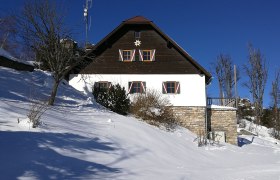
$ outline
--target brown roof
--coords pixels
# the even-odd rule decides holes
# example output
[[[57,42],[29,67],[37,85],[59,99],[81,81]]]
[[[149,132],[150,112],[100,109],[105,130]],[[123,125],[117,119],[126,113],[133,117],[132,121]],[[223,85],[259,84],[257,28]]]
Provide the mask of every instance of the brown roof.
[[[124,21],[110,33],[108,35],[95,45],[93,49],[87,54],[89,55],[96,50],[101,46],[104,44],[106,44],[107,40],[123,27],[127,25],[136,24],[144,24],[149,25],[163,37],[165,38],[167,42],[171,43],[177,50],[178,51],[185,56],[185,58],[189,60],[193,65],[201,71],[201,73],[205,75],[206,77],[206,82],[208,85],[211,81],[212,77],[212,75],[198,63],[183,49],[173,40],[159,29],[153,22],[142,16],[135,16]]]
[[[148,19],[142,16],[136,16],[131,18],[130,18],[122,22],[129,23],[144,23],[153,22]]]

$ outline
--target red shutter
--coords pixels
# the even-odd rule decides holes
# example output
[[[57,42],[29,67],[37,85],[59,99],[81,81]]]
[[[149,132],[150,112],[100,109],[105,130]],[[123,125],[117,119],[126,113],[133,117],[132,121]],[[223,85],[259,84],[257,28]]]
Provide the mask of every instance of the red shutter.
[[[176,87],[175,85],[176,89],[175,93],[177,94],[180,94],[180,83],[179,82],[175,82]]]
[[[142,82],[141,80],[141,93],[146,93],[146,82]]]
[[[94,84],[94,88],[99,88],[99,82],[95,82]]]
[[[133,92],[131,92],[133,84],[133,82],[129,82],[128,89],[128,93],[132,94],[131,93]]]
[[[140,61],[143,61],[143,51],[141,50],[139,50],[140,57]]]
[[[110,82],[108,82],[108,89],[110,89],[112,85],[112,83]]]
[[[163,82],[162,85],[162,92],[163,94],[167,94],[167,91],[166,82]]]
[[[155,61],[155,55],[156,49],[153,49],[152,52],[151,57],[151,61]]]
[[[119,51],[119,61],[123,61],[123,52],[120,48]]]
[[[135,54],[136,50],[134,48],[132,51],[132,55],[130,61],[135,61]]]

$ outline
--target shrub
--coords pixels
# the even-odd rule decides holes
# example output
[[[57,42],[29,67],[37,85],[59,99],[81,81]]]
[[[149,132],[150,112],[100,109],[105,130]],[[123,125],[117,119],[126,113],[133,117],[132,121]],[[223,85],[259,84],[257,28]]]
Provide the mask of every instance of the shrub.
[[[31,104],[30,108],[28,112],[27,116],[32,124],[33,129],[34,128],[38,127],[41,123],[41,116],[47,111],[49,107],[47,103],[48,102],[40,101],[32,101]]]
[[[164,126],[167,130],[171,130],[175,128],[177,125],[176,119],[173,112],[172,108],[170,107],[171,105],[168,99],[163,97],[161,94],[155,91],[148,91],[144,94],[138,94],[134,97],[129,111],[137,117],[142,118],[142,119],[150,124],[158,126]]]
[[[97,102],[103,106],[119,114],[125,115],[128,113],[130,105],[130,101],[124,87],[122,87],[118,84],[116,85],[111,85],[110,88],[106,89],[101,89],[98,87],[94,86],[93,89],[93,95],[96,101]]]

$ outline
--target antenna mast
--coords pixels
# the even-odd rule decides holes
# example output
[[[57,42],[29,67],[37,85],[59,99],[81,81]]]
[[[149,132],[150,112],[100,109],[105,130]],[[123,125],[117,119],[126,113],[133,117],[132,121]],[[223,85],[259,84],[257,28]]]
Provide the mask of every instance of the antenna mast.
[[[88,14],[89,9],[92,7],[92,0],[86,0],[86,5],[84,7],[84,17],[86,28],[86,33],[85,46],[87,46],[88,42],[88,32],[90,29],[90,24]],[[90,19],[91,21],[91,18]]]

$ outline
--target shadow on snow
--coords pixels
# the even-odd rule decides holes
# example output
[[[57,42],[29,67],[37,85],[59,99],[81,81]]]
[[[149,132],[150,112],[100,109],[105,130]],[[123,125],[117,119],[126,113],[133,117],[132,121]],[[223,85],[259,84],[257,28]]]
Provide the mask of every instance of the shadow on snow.
[[[251,144],[254,140],[254,136],[253,135],[251,140],[249,140],[247,139],[242,137],[238,137],[238,146],[241,147],[245,145]]]
[[[73,134],[65,133],[54,133],[20,132],[12,132],[6,131],[4,132],[0,132],[0,139],[1,155],[0,153],[1,168],[0,179],[15,179],[26,176],[41,179],[65,179],[80,178],[84,179],[101,178],[111,178],[116,177],[117,174],[121,173],[121,169],[110,167],[107,165],[91,162],[73,157],[67,156],[54,150],[54,149],[67,150],[70,154],[77,153],[81,154],[86,151],[102,151],[108,153],[117,150],[110,142],[103,142],[98,138],[94,138],[92,139]]]
[[[51,76],[40,71],[28,72],[20,72],[10,69],[0,69],[0,99],[5,99],[23,101],[28,102],[31,100],[29,99],[47,100],[50,96],[53,84],[53,79]],[[79,99],[85,101],[88,97],[82,94],[70,86],[65,82],[62,81],[59,86],[55,102],[55,104],[62,104],[75,105],[77,104],[76,99]]]

